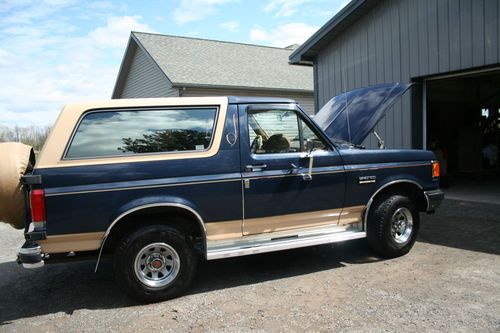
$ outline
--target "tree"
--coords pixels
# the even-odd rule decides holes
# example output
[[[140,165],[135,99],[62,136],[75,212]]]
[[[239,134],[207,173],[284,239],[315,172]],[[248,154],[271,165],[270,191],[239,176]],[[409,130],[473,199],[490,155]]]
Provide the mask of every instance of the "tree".
[[[49,126],[37,126],[21,127],[17,126],[12,127],[4,126],[0,126],[0,142],[21,142],[25,144],[29,145],[33,147],[35,151],[40,151],[50,131],[51,127]]]
[[[203,147],[207,147],[210,142],[210,136],[205,135],[207,133],[194,130],[165,130],[161,131],[157,131],[152,134],[144,134],[142,138],[138,139],[126,138],[122,138],[124,145],[117,149],[123,152],[144,153],[174,151],[195,150],[197,145],[203,145]]]

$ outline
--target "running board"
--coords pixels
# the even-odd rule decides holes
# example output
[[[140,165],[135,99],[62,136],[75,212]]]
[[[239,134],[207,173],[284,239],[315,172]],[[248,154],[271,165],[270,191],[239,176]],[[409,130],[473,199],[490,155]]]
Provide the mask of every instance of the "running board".
[[[317,245],[333,243],[362,238],[366,238],[366,231],[350,230],[345,230],[324,234],[302,235],[292,235],[285,237],[274,238],[268,233],[267,239],[263,239],[261,234],[259,237],[251,236],[245,236],[231,243],[208,245],[207,260],[210,260],[249,255],[305,247]]]

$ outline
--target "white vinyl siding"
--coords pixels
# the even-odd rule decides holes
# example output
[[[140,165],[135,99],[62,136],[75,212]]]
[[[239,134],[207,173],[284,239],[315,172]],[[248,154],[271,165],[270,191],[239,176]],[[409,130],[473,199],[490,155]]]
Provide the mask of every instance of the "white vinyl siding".
[[[120,98],[142,98],[165,97],[178,97],[178,89],[172,87],[171,83],[161,71],[158,67],[141,48],[137,48],[133,57],[131,64],[130,69],[126,78]]]

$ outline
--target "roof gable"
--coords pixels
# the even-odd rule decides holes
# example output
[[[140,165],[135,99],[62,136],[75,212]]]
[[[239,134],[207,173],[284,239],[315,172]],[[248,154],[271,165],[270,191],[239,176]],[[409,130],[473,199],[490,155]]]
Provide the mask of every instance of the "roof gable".
[[[182,37],[135,32],[131,32],[131,40],[144,49],[172,83],[175,87],[187,87],[191,86],[204,87],[228,87],[313,92],[313,76],[312,69],[307,67],[290,65],[287,60],[293,50],[278,48]],[[119,72],[126,71],[126,66],[122,66]],[[120,73],[118,78],[125,77]],[[127,48],[131,48],[131,41]]]

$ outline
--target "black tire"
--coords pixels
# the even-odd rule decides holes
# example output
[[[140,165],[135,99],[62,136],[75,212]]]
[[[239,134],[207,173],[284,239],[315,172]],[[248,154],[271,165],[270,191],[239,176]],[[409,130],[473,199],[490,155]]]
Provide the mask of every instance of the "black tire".
[[[417,235],[419,227],[419,212],[415,204],[407,196],[399,194],[389,194],[375,201],[369,212],[367,230],[367,235],[368,241],[373,250],[384,257],[393,258],[407,254],[414,245]]]
[[[163,225],[151,225],[142,228],[123,238],[116,248],[114,256],[114,271],[118,284],[133,298],[142,302],[156,302],[170,299],[180,296],[189,286],[194,276],[197,263],[197,259],[192,246],[185,235],[171,227]]]

